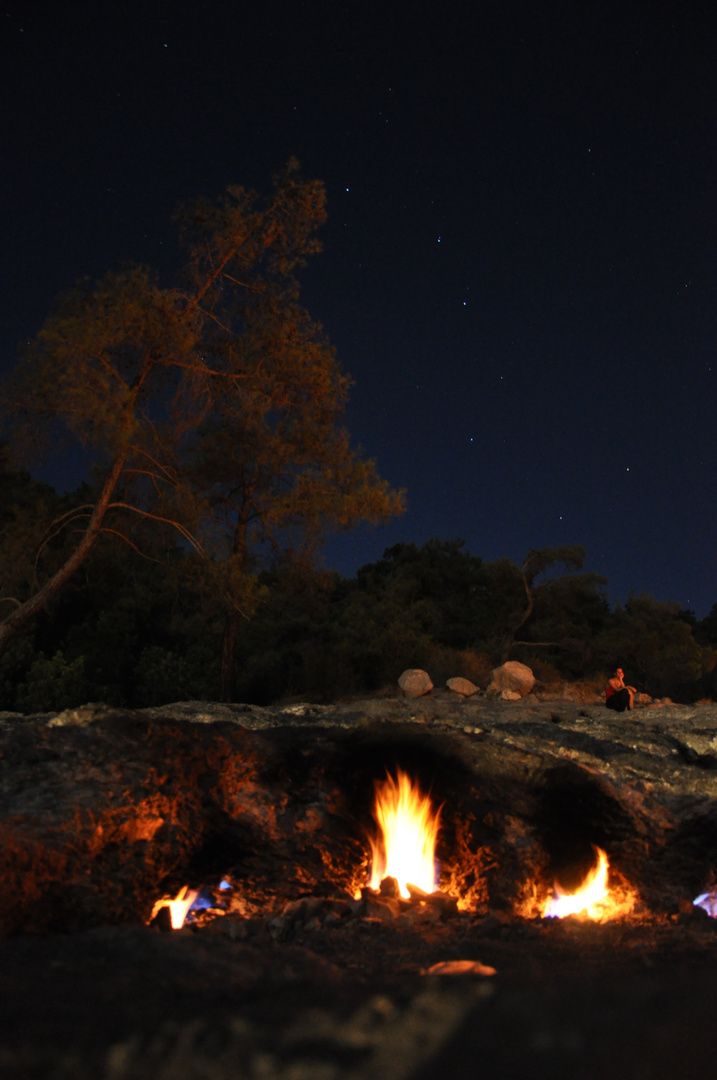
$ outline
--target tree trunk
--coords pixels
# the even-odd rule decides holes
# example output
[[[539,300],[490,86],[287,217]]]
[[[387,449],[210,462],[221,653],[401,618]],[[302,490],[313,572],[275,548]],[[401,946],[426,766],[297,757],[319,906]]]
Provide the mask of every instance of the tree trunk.
[[[238,611],[234,610],[229,613],[225,622],[222,641],[221,670],[221,702],[231,703],[234,699],[236,689],[235,666],[235,649],[240,625],[241,615]]]
[[[527,601],[527,605],[519,621],[514,625],[506,639],[501,658],[501,663],[505,663],[508,659],[511,651],[516,642],[516,634],[525,624],[532,613],[534,605],[534,597],[526,575],[523,569],[521,569],[521,575],[526,596]]]
[[[116,459],[111,472],[105,483],[80,542],[64,564],[42,588],[0,622],[0,656],[13,637],[17,635],[55,596],[84,561],[101,532],[103,521],[119,478],[125,465],[127,450],[123,449]]]
[[[241,621],[243,617],[242,612],[230,599],[230,607],[225,622],[222,641],[221,668],[221,701],[230,704],[234,699],[236,689],[235,666],[235,650]],[[247,531],[246,509],[251,500],[251,492],[244,493],[242,513],[236,525],[233,541],[232,556],[238,569],[243,570],[245,560]]]

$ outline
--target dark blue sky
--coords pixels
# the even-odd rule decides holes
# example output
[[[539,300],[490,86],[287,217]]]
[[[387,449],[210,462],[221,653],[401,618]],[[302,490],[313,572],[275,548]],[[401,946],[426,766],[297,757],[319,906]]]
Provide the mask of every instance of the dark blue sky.
[[[82,275],[97,276],[129,259],[149,263],[170,279],[178,260],[171,214],[178,200],[218,195],[229,182],[262,187],[292,154],[328,186],[330,221],[323,235],[325,249],[305,274],[304,301],[327,330],[355,384],[347,418],[349,430],[394,485],[408,488],[408,513],[384,529],[363,531],[329,542],[327,562],[348,575],[397,541],[462,536],[476,556],[522,558],[531,547],[580,542],[588,549],[587,567],[608,576],[610,598],[623,601],[630,589],[681,602],[703,616],[717,600],[717,429],[715,422],[717,249],[715,13],[710,4],[445,3],[420,16],[415,3],[151,3],[139,5],[59,5],[48,15],[26,4],[7,4],[2,13],[3,112],[0,123],[3,262],[0,368],[14,364],[18,341],[36,333],[54,296]],[[48,474],[60,485],[80,479],[56,461]]]

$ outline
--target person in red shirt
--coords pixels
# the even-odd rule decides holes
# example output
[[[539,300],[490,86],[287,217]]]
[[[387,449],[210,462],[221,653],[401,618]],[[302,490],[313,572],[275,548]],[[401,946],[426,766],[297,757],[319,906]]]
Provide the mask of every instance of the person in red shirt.
[[[618,712],[632,710],[634,706],[633,702],[636,691],[634,687],[626,685],[624,681],[624,673],[622,668],[617,667],[613,676],[608,682],[605,689],[606,707]]]

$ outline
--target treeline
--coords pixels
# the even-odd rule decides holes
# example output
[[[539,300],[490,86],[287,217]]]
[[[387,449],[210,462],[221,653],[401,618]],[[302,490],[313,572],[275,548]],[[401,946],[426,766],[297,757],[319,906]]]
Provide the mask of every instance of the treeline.
[[[599,679],[620,662],[630,682],[649,694],[684,702],[717,695],[717,607],[699,623],[691,613],[641,594],[611,609],[602,576],[581,571],[584,552],[578,547],[531,552],[521,567],[506,558],[488,563],[467,551],[461,540],[434,540],[421,545],[398,544],[349,580],[285,553],[257,577],[255,614],[243,620],[234,645],[235,700],[263,704],[293,696],[320,702],[395,686],[398,675],[407,667],[427,668],[435,682],[460,673],[485,687],[492,667],[509,657],[529,664],[541,681]],[[139,707],[181,700],[220,700],[225,611],[222,594],[191,547],[167,547],[149,527],[140,548],[110,534],[95,548],[56,598],[9,644],[0,658],[0,710],[27,712],[48,711],[99,700],[115,706]],[[0,565],[20,592],[61,564],[73,539],[65,531],[43,536],[48,524],[92,500],[86,487],[64,498],[11,464],[6,447],[0,457]],[[12,604],[11,594],[3,587],[4,604]]]
[[[149,267],[130,265],[62,295],[0,389],[0,521],[0,709],[34,713],[98,700],[128,708],[196,698],[265,703],[293,695],[321,701],[393,685],[403,668],[424,666],[436,681],[458,673],[484,685],[493,666],[510,657],[529,662],[541,679],[598,677],[619,662],[633,684],[653,695],[685,700],[714,695],[717,611],[698,625],[691,614],[640,596],[611,611],[602,578],[582,572],[585,551],[568,547],[530,551],[520,566],[506,559],[485,563],[456,540],[397,545],[350,580],[316,569],[316,554],[329,532],[386,521],[404,510],[404,493],[393,489],[350,439],[343,420],[351,382],[322,327],[300,303],[300,271],[321,248],[316,235],[326,218],[324,184],[303,178],[293,159],[262,194],[232,184],[218,200],[197,199],[179,208],[175,216],[183,262],[174,281],[165,285]],[[93,465],[87,484],[62,497],[17,465],[43,452],[60,457],[68,446]]]

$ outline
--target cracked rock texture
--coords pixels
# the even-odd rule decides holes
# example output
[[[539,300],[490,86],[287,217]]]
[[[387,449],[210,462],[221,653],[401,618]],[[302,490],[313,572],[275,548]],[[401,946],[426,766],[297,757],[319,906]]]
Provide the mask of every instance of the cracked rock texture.
[[[516,703],[437,691],[419,699],[383,698],[321,706],[299,703],[271,708],[191,702],[130,712],[94,705],[42,717],[0,714],[0,974],[4,991],[0,1062],[3,1080],[382,1080],[473,1080],[479,1073],[504,1079],[702,1077],[713,1067],[713,1017],[717,996],[717,923],[690,903],[709,883],[717,862],[717,706],[651,706],[618,716],[602,706],[528,696]],[[386,916],[386,898],[358,908],[346,897],[365,876],[373,783],[399,764],[415,775],[443,807],[439,850],[442,886],[468,900],[463,912],[449,906]],[[639,889],[643,907],[633,920],[603,925],[520,916],[528,885],[566,875],[592,860],[591,843],[605,847],[617,872]],[[159,894],[230,873],[239,908],[200,926],[164,934],[144,925]],[[493,967],[495,977],[425,975],[433,966],[477,972]]]
[[[555,875],[572,864],[590,863],[592,843],[603,846],[653,910],[671,911],[706,887],[717,859],[717,706],[652,706],[617,715],[600,706],[524,699],[516,703],[438,693],[417,700],[375,699],[324,706],[301,704],[269,708],[189,702],[127,713],[98,705],[42,716],[0,715],[0,865],[5,886],[0,897],[0,934],[65,930],[147,919],[155,898],[224,845],[228,870],[237,861],[245,868],[247,892],[262,904],[323,886],[352,891],[365,861],[373,783],[397,765],[413,769],[443,808],[442,856],[444,880],[460,891],[468,889],[472,906],[518,910],[527,878]]]

